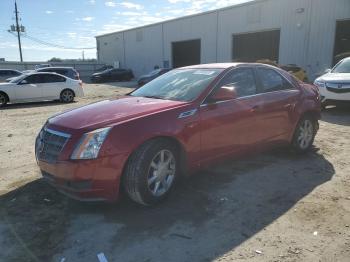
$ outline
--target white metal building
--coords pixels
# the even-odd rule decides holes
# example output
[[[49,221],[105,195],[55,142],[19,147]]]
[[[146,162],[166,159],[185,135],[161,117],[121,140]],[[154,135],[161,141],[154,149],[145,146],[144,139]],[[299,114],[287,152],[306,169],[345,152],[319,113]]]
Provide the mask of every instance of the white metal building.
[[[145,26],[123,31],[97,36],[97,49],[99,62],[132,69],[136,76],[149,72],[157,65],[161,67],[177,67],[191,64],[234,61],[255,61],[259,59],[269,59],[274,60],[281,64],[296,64],[307,70],[311,79],[333,65],[337,61],[336,55],[350,51],[350,0],[256,0],[247,3]]]

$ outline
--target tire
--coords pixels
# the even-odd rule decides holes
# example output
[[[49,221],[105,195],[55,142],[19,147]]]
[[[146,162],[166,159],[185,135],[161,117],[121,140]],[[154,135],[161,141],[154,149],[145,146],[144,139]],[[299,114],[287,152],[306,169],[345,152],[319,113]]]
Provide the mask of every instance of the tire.
[[[317,132],[318,126],[318,121],[313,118],[314,117],[308,116],[304,116],[304,117],[300,119],[295,130],[294,136],[293,137],[292,146],[295,151],[299,153],[303,153],[309,151],[312,146]]]
[[[69,89],[66,89],[62,91],[60,95],[60,101],[64,103],[70,103],[74,101],[74,99],[75,95],[73,91]]]
[[[0,108],[6,106],[6,105],[8,102],[8,98],[6,94],[2,92],[0,92]]]
[[[176,145],[164,139],[156,139],[146,142],[141,146],[131,155],[123,175],[123,185],[126,192],[132,200],[139,204],[147,206],[152,206],[165,199],[174,187],[174,185],[180,171],[178,151]]]

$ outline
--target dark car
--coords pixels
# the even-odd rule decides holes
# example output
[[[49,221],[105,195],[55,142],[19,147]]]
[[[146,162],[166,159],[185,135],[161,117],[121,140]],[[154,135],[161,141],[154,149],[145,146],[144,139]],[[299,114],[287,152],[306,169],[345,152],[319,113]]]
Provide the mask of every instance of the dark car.
[[[95,70],[95,73],[104,71],[109,69],[113,69],[114,67],[110,65],[106,65],[102,66],[102,67]]]
[[[111,69],[108,69],[104,71],[95,73],[91,76],[91,81],[96,83],[97,82],[119,81],[130,81],[134,76],[132,70],[128,69],[120,69],[115,68]]]
[[[110,99],[56,115],[48,120],[38,135],[36,142],[36,157],[44,179],[64,193],[74,198],[84,200],[105,200],[112,201],[118,199],[120,192],[124,191],[135,201],[144,205],[152,205],[164,199],[173,188],[177,179],[199,169],[232,157],[238,157],[274,146],[289,145],[297,152],[306,152],[311,148],[317,131],[321,108],[319,92],[315,86],[298,81],[288,73],[278,68],[261,64],[229,63],[192,66],[173,70],[129,94],[119,99]]]
[[[79,74],[76,69],[75,69],[72,67],[48,67],[46,68],[42,68],[35,70],[38,72],[47,72],[56,73],[67,77],[72,79],[79,80],[80,80],[80,78]]]
[[[22,74],[20,71],[9,69],[0,69],[0,82],[4,82],[7,80],[5,79],[16,77]]]
[[[140,87],[151,81],[160,76],[170,71],[172,69],[166,68],[159,68],[161,69],[156,69],[151,72],[150,73],[146,75],[142,75],[139,79],[138,82],[138,86]]]

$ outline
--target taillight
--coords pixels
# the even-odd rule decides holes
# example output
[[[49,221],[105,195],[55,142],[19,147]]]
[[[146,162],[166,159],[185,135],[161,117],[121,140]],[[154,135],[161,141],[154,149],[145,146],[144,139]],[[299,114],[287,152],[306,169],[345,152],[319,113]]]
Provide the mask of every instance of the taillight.
[[[83,82],[81,81],[79,81],[79,84],[82,89],[83,87]]]

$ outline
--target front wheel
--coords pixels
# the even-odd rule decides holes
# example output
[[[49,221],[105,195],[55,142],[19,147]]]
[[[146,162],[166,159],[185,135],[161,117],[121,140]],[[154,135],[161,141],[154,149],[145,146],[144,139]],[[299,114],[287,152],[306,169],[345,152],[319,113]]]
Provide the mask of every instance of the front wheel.
[[[124,175],[123,183],[125,190],[131,199],[140,204],[148,206],[154,205],[164,199],[170,192],[174,186],[174,184],[179,172],[179,165],[177,148],[171,143],[166,140],[160,139],[156,139],[147,142],[134,152],[128,162]]]
[[[68,90],[63,90],[61,93],[60,98],[61,102],[66,103],[70,103],[74,101],[74,95],[73,91],[66,89]]]
[[[4,107],[7,103],[8,101],[7,97],[4,93],[0,93],[0,107]]]
[[[295,131],[292,143],[292,147],[298,152],[302,153],[308,151],[311,147],[314,141],[315,136],[317,131],[317,126],[318,122],[314,118],[307,116],[301,119],[298,124]]]

